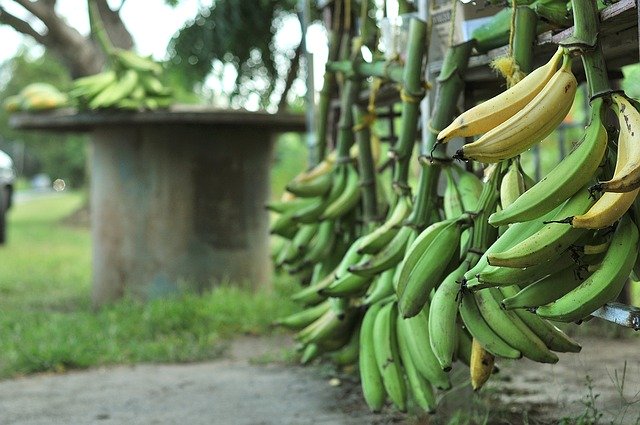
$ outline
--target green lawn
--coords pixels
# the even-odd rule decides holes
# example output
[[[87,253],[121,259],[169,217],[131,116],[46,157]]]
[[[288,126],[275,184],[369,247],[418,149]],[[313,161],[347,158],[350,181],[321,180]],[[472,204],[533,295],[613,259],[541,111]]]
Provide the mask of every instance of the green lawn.
[[[254,293],[228,285],[219,287],[204,295],[186,294],[179,297],[153,301],[143,305],[132,300],[124,300],[99,311],[92,311],[90,301],[90,229],[64,224],[61,220],[82,205],[83,199],[79,193],[70,193],[58,197],[31,201],[16,205],[9,215],[8,244],[0,250],[0,372],[2,378],[41,371],[60,370],[116,363],[186,361],[209,359],[219,356],[229,338],[241,334],[260,334],[271,332],[270,322],[276,317],[291,312],[296,308],[285,296],[294,289],[292,282],[284,278],[277,278],[273,290],[267,289]]]

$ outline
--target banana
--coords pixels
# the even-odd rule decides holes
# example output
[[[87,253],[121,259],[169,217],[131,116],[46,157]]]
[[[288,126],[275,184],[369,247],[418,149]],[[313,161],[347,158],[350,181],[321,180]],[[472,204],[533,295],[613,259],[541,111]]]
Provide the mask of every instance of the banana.
[[[382,306],[380,303],[376,303],[367,309],[360,328],[360,346],[358,359],[361,385],[365,401],[370,409],[375,412],[379,412],[384,405],[386,394],[382,379],[382,376],[378,368],[375,351],[376,344],[374,328],[375,323]]]
[[[470,368],[471,362],[471,358],[472,342],[473,338],[469,333],[462,325],[461,323],[457,323],[457,331],[456,333],[457,337],[456,354],[455,352],[456,359]]]
[[[287,191],[299,197],[315,197],[322,196],[330,190],[333,179],[331,174],[323,174],[311,180],[301,181],[293,180],[288,183],[285,188]]]
[[[163,70],[162,66],[151,59],[140,56],[133,52],[128,50],[115,48],[111,53],[113,58],[125,69],[129,69],[144,73],[147,72],[157,75],[161,75]]]
[[[502,300],[502,305],[505,309],[528,308],[536,308],[554,301],[576,288],[583,281],[586,276],[586,271],[583,271],[576,267],[572,267],[554,273],[538,281],[526,286],[515,294]]]
[[[571,352],[575,353],[580,352],[582,347],[578,343],[568,336],[562,331],[546,320],[541,318],[530,312],[523,309],[518,309],[514,311],[518,316],[545,344],[550,350],[558,352]],[[518,291],[516,286],[500,288],[501,296],[514,296]]]
[[[309,364],[310,362],[319,357],[323,353],[319,345],[315,343],[310,343],[305,346],[299,362],[303,365]]]
[[[371,283],[372,277],[370,276],[363,276],[347,272],[338,278],[327,287],[319,290],[319,294],[323,296],[336,297],[348,297],[361,295],[366,291]]]
[[[358,325],[351,334],[347,343],[336,351],[330,353],[329,357],[333,363],[339,366],[348,366],[353,365],[357,362],[360,348],[360,326]]]
[[[640,131],[640,112],[623,96],[619,94],[613,94],[611,99],[615,102],[617,109],[617,114],[620,130],[618,144],[618,153],[625,149],[626,161],[620,168],[616,167],[616,171],[611,179],[599,182],[597,186],[600,190],[607,192],[615,192],[619,193],[630,192],[640,188],[640,145],[638,142],[636,134]]]
[[[394,285],[399,293],[404,290],[404,286],[407,281],[409,276],[424,253],[435,239],[443,230],[446,227],[452,223],[452,221],[445,220],[434,223],[425,229],[408,245],[405,256],[399,266],[398,273],[398,277],[395,281]]]
[[[357,275],[370,277],[385,271],[399,264],[404,257],[406,249],[409,239],[415,232],[413,228],[406,226],[402,228],[383,250],[361,262],[353,265],[349,267],[349,271]]]
[[[390,302],[383,306],[376,316],[374,326],[374,338],[375,344],[374,349],[376,362],[381,375],[384,387],[391,400],[398,410],[402,411],[406,411],[407,391],[402,369],[397,344],[397,323],[398,317],[397,310],[397,306],[395,302]]]
[[[572,252],[569,251],[561,253],[557,258],[553,258],[536,265],[524,268],[514,268],[488,265],[476,277],[467,281],[465,286],[472,291],[494,286],[502,287],[517,284],[521,286],[530,284],[539,280],[553,273],[575,266],[579,260],[578,256]]]
[[[455,270],[447,276],[436,290],[430,304],[429,311],[429,336],[431,348],[440,365],[444,371],[450,371],[456,350],[458,325],[457,327],[458,307],[461,294],[460,281],[469,267],[466,260]]]
[[[311,324],[321,317],[325,313],[329,310],[330,306],[328,300],[321,303],[290,315],[276,320],[273,325],[285,327],[289,329],[297,330],[302,329]]]
[[[72,89],[69,91],[70,97],[89,100],[104,90],[110,85],[115,82],[117,77],[115,72],[112,69],[101,73],[79,78],[73,81]]]
[[[588,232],[584,229],[576,229],[563,223],[550,222],[532,235],[509,249],[501,252],[495,252],[488,254],[488,261],[491,265],[523,268],[537,265],[557,256],[568,248],[581,237]],[[562,218],[585,213],[595,203],[585,186],[562,205],[555,218]]]
[[[536,312],[539,316],[555,320],[567,322],[580,320],[586,317],[606,303],[612,301],[622,290],[632,270],[638,254],[638,229],[636,224],[630,219],[629,215],[624,215],[617,226],[609,248],[599,268],[590,276],[574,289],[551,304],[539,307]]]
[[[383,299],[395,294],[393,283],[394,276],[396,272],[396,268],[391,268],[381,273],[377,278],[373,285],[371,285],[370,289],[362,301],[362,305],[371,305]]]
[[[507,343],[492,329],[481,314],[474,296],[471,292],[465,291],[461,293],[461,298],[459,310],[461,319],[469,333],[482,345],[484,349],[496,356],[506,358],[517,359],[522,357],[522,353],[518,350]]]
[[[557,207],[591,181],[603,159],[607,144],[607,133],[603,124],[603,116],[606,109],[601,98],[592,100],[592,110],[590,122],[584,133],[583,137],[577,146],[552,170],[541,180],[524,193],[509,206],[491,215],[488,222],[495,226],[530,220],[545,214]]]
[[[346,173],[344,189],[336,199],[329,203],[319,217],[320,220],[333,219],[343,216],[354,208],[357,204],[360,198],[360,194],[359,177],[356,169],[352,164],[348,164],[345,168],[343,172]]]
[[[91,100],[88,105],[91,109],[106,108],[112,106],[129,95],[135,88],[138,82],[138,73],[134,70],[128,69],[124,71],[121,77],[109,85]]]
[[[398,317],[398,328],[403,334],[408,346],[408,350],[417,369],[421,375],[439,389],[443,390],[447,390],[451,388],[451,383],[449,375],[441,368],[438,361],[431,348],[429,330],[429,310],[427,306],[421,312],[412,318],[405,319]]]
[[[450,167],[445,167],[444,171],[446,179],[446,184],[445,191],[443,195],[443,201],[444,215],[445,219],[457,219],[464,211],[464,207],[462,201],[462,197],[457,187],[457,185]]]
[[[571,59],[565,54],[563,65],[551,78],[540,92],[517,113],[505,121],[499,124],[486,133],[476,141],[465,145],[456,153],[455,158],[462,159],[471,159],[486,163],[494,163],[517,156],[545,138],[562,122],[572,106],[577,87],[577,81],[571,70]]]
[[[408,275],[405,282],[398,282],[398,303],[402,316],[406,318],[411,317],[419,313],[427,302],[431,292],[441,281],[441,277],[452,257],[458,253],[461,231],[461,223],[454,222],[442,229],[442,230],[424,252]]]
[[[386,221],[362,239],[359,249],[361,253],[371,254],[375,254],[385,247],[395,236],[398,232],[403,222],[411,211],[411,200],[409,196],[401,196]]]
[[[416,366],[411,355],[406,337],[404,333],[400,328],[401,326],[398,318],[397,329],[398,351],[407,377],[408,391],[419,407],[426,412],[434,413],[437,404],[433,387],[431,383],[421,375]]]
[[[463,205],[464,211],[476,211],[477,203],[484,186],[481,180],[473,173],[458,167],[456,169],[458,178],[457,185]]]
[[[319,228],[319,223],[313,223],[311,224],[301,225],[292,240],[293,247],[298,251],[302,253],[306,248],[309,243],[314,237],[317,233]]]
[[[556,363],[559,359],[556,355],[549,350],[541,339],[531,331],[513,311],[506,311],[501,309],[497,295],[502,300],[499,290],[495,288],[488,288],[473,293],[480,311],[483,317],[496,334],[522,353],[526,357],[532,360],[544,363]]]
[[[290,239],[294,237],[298,230],[298,226],[293,219],[295,211],[289,211],[282,214],[276,218],[273,222],[270,227],[270,233],[272,234],[281,236],[287,239]]]
[[[334,221],[327,220],[320,223],[315,236],[310,243],[311,246],[306,251],[302,260],[302,263],[316,264],[330,255],[331,250],[335,249],[334,242],[335,244],[336,235],[334,227]]]
[[[472,387],[474,391],[480,390],[490,377],[493,371],[495,358],[493,355],[484,349],[479,341],[474,338],[472,342],[470,361],[470,374]]]
[[[517,198],[521,196],[524,191],[524,178],[520,172],[520,168],[517,160],[513,160],[509,165],[507,171],[503,177],[500,186],[500,204],[502,209],[506,208],[514,202]]]
[[[454,137],[469,137],[488,132],[514,116],[517,112],[525,108],[545,87],[554,75],[563,57],[563,49],[559,47],[549,62],[533,71],[517,84],[500,94],[470,109],[459,116],[447,127],[438,134],[438,142],[444,143]]]
[[[173,91],[170,87],[166,87],[155,75],[145,73],[140,76],[140,79],[145,91],[151,95],[158,96],[170,96]]]

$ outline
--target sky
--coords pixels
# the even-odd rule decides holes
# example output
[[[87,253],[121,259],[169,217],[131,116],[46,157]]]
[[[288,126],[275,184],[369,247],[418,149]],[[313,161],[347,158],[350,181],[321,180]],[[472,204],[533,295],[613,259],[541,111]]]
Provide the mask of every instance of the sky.
[[[209,7],[213,0],[181,0],[178,6],[174,7],[167,6],[164,0],[127,0],[122,8],[121,15],[124,22],[134,39],[136,52],[145,55],[151,55],[158,60],[165,59],[167,46],[172,36],[189,20],[195,16],[199,8]],[[86,2],[82,0],[58,0],[56,8],[59,15],[63,16],[71,25],[83,34],[88,34],[89,26]],[[314,55],[314,63],[316,88],[321,85],[323,69],[327,54],[326,39],[323,30],[317,26],[309,30],[307,47]],[[18,50],[26,38],[7,26],[0,24],[0,61],[4,61],[12,57]],[[283,47],[295,46],[300,39],[300,29],[296,18],[286,22],[284,29],[276,36],[276,43]],[[23,18],[29,16],[23,9],[12,1],[6,0],[0,0],[0,6],[4,7],[7,11]],[[120,0],[108,0],[114,8],[120,4]]]

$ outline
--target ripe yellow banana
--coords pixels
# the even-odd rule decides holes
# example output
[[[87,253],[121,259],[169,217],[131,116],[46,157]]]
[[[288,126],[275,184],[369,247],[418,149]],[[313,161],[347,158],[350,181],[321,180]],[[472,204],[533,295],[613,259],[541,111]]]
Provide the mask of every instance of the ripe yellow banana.
[[[491,375],[493,370],[495,357],[483,348],[481,344],[473,337],[472,344],[470,366],[470,374],[472,387],[474,391],[478,390],[484,385]]]
[[[605,192],[585,214],[574,216],[570,220],[571,225],[576,228],[599,229],[609,227],[616,223],[632,205],[637,196],[640,191],[640,188],[625,193]],[[615,169],[613,175],[619,176],[628,163],[635,160],[629,156],[633,151],[637,149],[629,145],[638,144],[633,139],[634,134],[632,129],[624,124],[624,119],[620,117],[621,123],[620,132],[618,138],[618,148]]]
[[[616,104],[620,130],[618,146],[618,155],[624,148],[627,158],[626,162],[616,171],[611,179],[599,183],[598,187],[607,192],[630,192],[640,187],[640,140],[636,139],[640,136],[640,113],[624,96],[617,94],[613,94],[612,99]]]
[[[438,134],[438,141],[444,143],[455,137],[469,137],[484,133],[494,128],[511,117],[526,106],[545,86],[555,73],[562,58],[564,49],[560,47],[548,63],[534,70],[517,84],[500,94],[470,109],[459,116],[447,127]]]
[[[465,145],[454,156],[459,159],[467,158],[486,163],[494,163],[517,156],[545,138],[562,122],[572,106],[577,87],[577,81],[571,70],[571,59],[565,55],[563,65],[553,76],[541,91],[522,109],[510,118],[486,133],[475,142]]]

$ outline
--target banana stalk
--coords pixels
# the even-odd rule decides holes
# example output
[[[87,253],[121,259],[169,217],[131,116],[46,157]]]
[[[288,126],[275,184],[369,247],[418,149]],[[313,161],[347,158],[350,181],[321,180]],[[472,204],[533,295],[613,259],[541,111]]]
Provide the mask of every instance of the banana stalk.
[[[408,220],[409,224],[420,230],[424,229],[428,224],[436,203],[437,183],[440,173],[439,161],[447,160],[443,144],[437,144],[437,133],[451,122],[456,110],[457,100],[464,86],[463,75],[465,74],[473,45],[473,40],[450,47],[444,59],[437,82],[437,86],[435,98],[435,106],[429,124],[431,128],[422,147],[422,153],[429,153],[434,161],[423,163],[416,198],[414,210]]]
[[[377,210],[377,201],[375,172],[375,166],[372,154],[371,145],[371,136],[366,114],[360,106],[354,106],[353,111],[354,117],[357,124],[354,128],[356,135],[355,135],[358,148],[358,169],[360,177],[361,195],[363,207],[363,222],[368,223],[376,221],[378,217]]]

